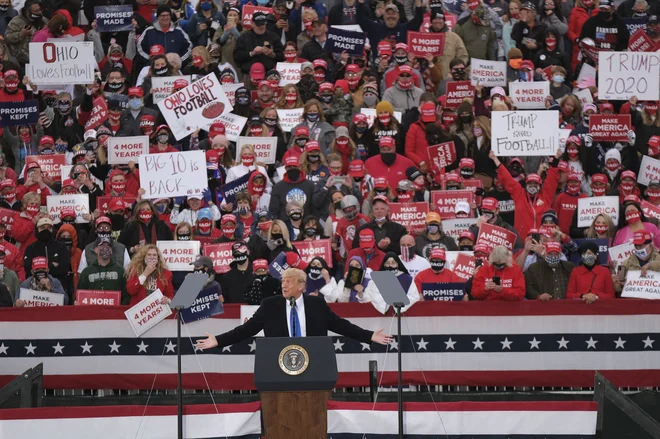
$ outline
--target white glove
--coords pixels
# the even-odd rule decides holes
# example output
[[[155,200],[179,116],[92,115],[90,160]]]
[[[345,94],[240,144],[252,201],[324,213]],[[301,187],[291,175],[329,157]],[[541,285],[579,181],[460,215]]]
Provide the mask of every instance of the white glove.
[[[584,142],[586,147],[592,147],[593,145],[593,139],[591,134],[586,134],[584,138]]]
[[[633,130],[629,130],[627,134],[628,140],[628,142],[632,147],[635,143],[636,139],[636,135],[634,131]]]

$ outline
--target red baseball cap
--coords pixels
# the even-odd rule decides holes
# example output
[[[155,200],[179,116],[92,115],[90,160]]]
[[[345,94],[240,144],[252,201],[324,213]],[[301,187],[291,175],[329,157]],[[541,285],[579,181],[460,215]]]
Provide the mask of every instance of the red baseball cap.
[[[461,182],[461,176],[456,173],[452,172],[447,174],[446,173],[445,181],[448,182]]]
[[[161,45],[154,45],[150,47],[150,57],[152,57],[165,54],[165,48]]]
[[[549,241],[545,243],[545,247],[546,253],[556,252],[561,253],[562,253],[562,248],[560,243],[556,241]]]
[[[373,230],[369,229],[364,229],[359,232],[359,240],[360,248],[373,248],[375,244],[375,236]]]
[[[265,259],[257,259],[253,261],[253,269],[255,272],[259,269],[264,269],[268,270],[269,265],[267,260]]]
[[[144,95],[144,91],[142,87],[130,87],[128,90],[128,96],[136,96],[143,97]],[[176,83],[175,81],[175,85],[176,87]]]
[[[11,187],[15,188],[16,186],[16,184],[12,179],[6,178],[0,182],[0,190],[1,190],[7,187]],[[64,183],[63,186],[66,186]]]
[[[75,209],[71,206],[65,206],[60,209],[60,219],[70,216],[75,218],[76,214]]]
[[[542,226],[539,230],[539,232],[540,234],[549,238],[552,238],[553,236],[553,232],[554,228],[545,226]]]
[[[405,43],[400,42],[395,45],[394,50],[397,50],[402,49],[406,51],[408,50],[408,47],[406,43]]]
[[[382,195],[378,195],[374,197],[372,201],[372,205],[374,205],[376,201],[380,201],[386,203],[384,204],[389,204],[388,198]]]
[[[422,122],[426,122],[427,123],[436,121],[435,104],[431,102],[424,102],[420,107],[421,118]]]
[[[581,178],[579,174],[572,172],[570,173],[569,173],[567,177],[567,181],[581,181]]]
[[[473,246],[473,254],[475,254],[479,252],[483,253],[487,255],[490,253],[490,248],[486,245],[482,243],[478,243]]]
[[[71,186],[75,188],[75,183],[73,179],[68,178],[68,179],[63,180],[62,184],[62,188]],[[0,188],[4,187],[4,185],[0,185]]]
[[[294,133],[294,137],[309,137],[309,129],[305,126],[301,126],[297,128],[296,129]]]
[[[264,65],[260,62],[253,63],[250,69],[250,76],[253,80],[257,81],[261,80],[265,78],[265,73],[266,73]]]
[[[403,65],[399,67],[399,75],[403,74],[407,74],[412,75],[412,69],[410,66],[406,65]]]
[[[386,136],[380,138],[379,143],[379,147],[381,148],[386,147],[395,148],[395,141],[392,137]]]
[[[100,224],[105,223],[112,224],[112,223],[109,217],[105,216],[101,216],[94,222],[97,228]],[[108,207],[112,210],[118,210],[119,208],[114,209],[111,207],[112,201]],[[118,201],[122,204],[122,209],[124,207],[123,204],[120,200],[113,200],[113,202],[117,202]]]
[[[542,183],[542,179],[541,178],[538,174],[533,173],[527,175],[526,180],[527,183],[534,182],[540,184]]]
[[[285,160],[284,162],[284,166],[287,167],[289,166],[298,167],[300,166],[300,161],[298,156],[293,155],[289,155]]]
[[[566,141],[566,143],[567,147],[569,143],[573,143],[579,146],[580,144],[581,146],[581,141],[578,135],[572,135],[568,137]]]
[[[226,129],[225,125],[221,122],[213,122],[209,128],[209,138],[212,139],[216,136],[219,135],[225,135],[226,133]]]
[[[235,215],[231,214],[223,214],[221,218],[221,225],[226,223],[228,222],[232,222],[237,223],[237,220]]]
[[[430,252],[429,260],[435,259],[439,259],[441,260],[446,261],[446,252],[444,248],[438,247],[433,247]]]
[[[380,177],[374,179],[374,188],[382,189],[388,187],[388,183],[386,178]]]
[[[638,196],[633,194],[625,196],[622,204],[625,204],[629,202],[634,202],[632,203],[640,204],[640,200]]]
[[[636,245],[642,245],[646,243],[648,241],[652,241],[653,238],[651,234],[647,232],[635,232],[634,235],[633,239],[633,243]]]
[[[54,141],[53,137],[49,136],[42,136],[39,142],[39,146],[43,146],[48,144],[53,145],[54,145]]]
[[[328,91],[333,91],[334,87],[333,84],[332,84],[328,82],[324,82],[319,85],[319,92]]]
[[[110,211],[125,210],[126,208],[125,204],[121,199],[113,198],[108,204],[108,210]],[[109,218],[105,217],[99,217],[101,218],[97,219],[97,224],[100,219],[104,218],[108,219],[107,223],[108,221],[109,223]]]
[[[32,270],[44,269],[48,269],[48,261],[46,257],[39,256],[32,259]]]
[[[219,159],[219,155],[218,151],[214,150],[210,149],[212,150],[207,150],[205,154],[206,158],[206,162],[212,164],[217,164]],[[217,165],[216,167],[217,170]]]
[[[356,113],[355,115],[354,113],[352,120],[353,124],[356,124],[361,122],[369,124],[368,123],[368,119],[366,115],[362,113]]]
[[[634,180],[637,178],[635,172],[634,172],[630,170],[625,170],[627,171],[623,171],[621,175],[621,179],[628,178],[630,178]]]
[[[608,184],[609,182],[608,178],[607,177],[605,174],[593,174],[591,177],[591,183],[599,183]]]
[[[497,210],[498,206],[498,202],[495,198],[489,197],[484,199],[483,198],[481,206],[482,210],[490,211],[494,211]]]
[[[467,230],[462,231],[459,236],[459,240],[464,239],[469,239],[473,241],[474,241],[474,234],[471,232]]]
[[[185,79],[178,79],[174,81],[173,86],[173,90],[179,90],[183,88],[186,88],[189,84],[187,80]]]
[[[349,64],[348,66],[347,64],[345,71],[348,72],[352,72],[356,73],[360,72],[361,69],[360,68],[357,64]]]
[[[459,168],[470,168],[474,170],[475,168],[475,163],[473,159],[466,157],[465,157],[460,160],[459,164]]]
[[[320,151],[321,150],[319,142],[317,141],[309,140],[305,145],[305,149],[304,147],[305,152],[318,151]]]
[[[656,148],[660,148],[660,136],[656,135],[655,135],[649,138],[648,145],[650,147]]]
[[[563,172],[567,172],[569,171],[569,167],[568,162],[564,161],[560,161],[557,166],[558,170]]]
[[[359,160],[354,160],[349,163],[349,176],[357,178],[362,177],[364,177],[364,163],[363,161],[358,159]]]
[[[601,113],[607,110],[614,112],[614,108],[612,104],[608,102],[607,102],[600,104],[600,111]]]
[[[321,68],[327,70],[328,68],[327,62],[324,60],[319,58],[319,59],[314,60],[312,64],[314,69]]]

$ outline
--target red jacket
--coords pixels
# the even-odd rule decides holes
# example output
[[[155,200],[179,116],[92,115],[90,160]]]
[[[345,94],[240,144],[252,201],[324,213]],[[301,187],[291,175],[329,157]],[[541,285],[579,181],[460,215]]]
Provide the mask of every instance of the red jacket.
[[[354,219],[349,221],[346,217],[343,217],[338,220],[335,235],[339,236],[347,252],[352,248],[354,239],[360,227],[364,224],[368,223],[372,220],[365,215],[359,213]]]
[[[526,190],[511,175],[505,166],[501,165],[497,168],[498,177],[504,186],[506,191],[510,194],[515,203],[514,226],[520,237],[527,237],[529,229],[540,227],[542,216],[547,210],[551,209],[554,196],[557,189],[559,178],[559,170],[555,167],[550,167],[545,181],[533,204]]]
[[[19,88],[16,93],[12,94],[11,93],[7,93],[4,89],[0,89],[0,102],[21,102],[25,101],[25,97],[24,92],[23,90]]]
[[[578,61],[578,54],[581,52],[575,41],[580,36],[582,28],[587,19],[598,14],[598,9],[594,7],[590,14],[582,7],[575,6],[571,11],[568,22],[568,28],[567,37],[573,42],[572,61],[572,70],[575,71]]]
[[[42,190],[37,183],[35,183],[28,187],[24,185],[19,185],[16,190],[17,199],[22,200],[25,194],[29,192],[34,192],[40,195],[41,203],[42,206],[47,206],[47,196],[52,195],[51,191],[47,186]]]
[[[596,294],[602,299],[615,299],[615,293],[611,273],[607,267],[599,265],[594,266],[592,270],[588,270],[583,264],[573,269],[569,279],[566,295],[566,299],[580,299],[582,295],[590,292]]]
[[[420,121],[416,121],[411,125],[406,135],[405,144],[405,155],[414,162],[417,167],[420,167],[420,163],[424,161],[430,166],[430,160],[428,152],[428,148],[429,146],[426,137],[425,130],[427,125]]]
[[[22,212],[19,216],[16,217],[11,229],[11,235],[20,245],[20,259],[22,265],[22,261],[24,250],[27,246],[36,241],[36,236],[35,232],[36,226],[32,218],[27,216],[26,212]]]
[[[135,305],[145,298],[147,297],[145,286],[140,284],[139,280],[139,276],[132,275],[132,276],[128,278],[126,287],[127,291],[131,298],[129,305],[131,307]],[[166,269],[163,273],[164,281],[157,279],[157,286],[165,297],[172,299],[174,296],[174,292],[172,280],[172,273]]]
[[[414,281],[420,296],[422,295],[422,283],[464,283],[466,279],[463,279],[456,275],[453,271],[448,269],[444,269],[438,274],[434,273],[431,267],[421,271],[415,276]]]
[[[367,264],[367,268],[369,268],[374,271],[379,271],[385,257],[385,253],[377,248],[375,248],[372,258],[367,262],[367,258],[365,250],[361,248],[356,248],[349,251],[346,259],[350,260],[351,257],[356,256],[360,257]],[[344,274],[346,274],[348,270],[349,264],[345,264],[344,270]]]
[[[381,177],[387,179],[392,190],[396,191],[399,181],[403,179],[407,179],[406,174],[406,170],[410,167],[415,166],[412,160],[404,156],[397,154],[394,162],[391,167],[387,167],[379,155],[374,156],[367,159],[365,166],[369,175],[375,179]]]
[[[521,301],[525,297],[526,291],[525,279],[521,268],[515,263],[510,267],[506,267],[502,270],[498,270],[488,263],[478,269],[473,279],[471,295],[478,300],[494,300]],[[485,290],[485,283],[492,280],[494,276],[500,276],[500,283],[504,288],[499,293],[494,290]]]
[[[0,244],[5,247],[5,251],[4,266],[10,269],[16,273],[21,282],[26,279],[26,275],[21,256],[23,252],[22,252],[15,246],[11,243],[3,239]]]
[[[552,208],[557,214],[559,221],[559,227],[561,231],[567,235],[569,235],[572,218],[575,210],[577,209],[578,199],[587,198],[587,194],[581,193],[578,195],[571,195],[565,192],[561,192],[556,198],[553,204]]]

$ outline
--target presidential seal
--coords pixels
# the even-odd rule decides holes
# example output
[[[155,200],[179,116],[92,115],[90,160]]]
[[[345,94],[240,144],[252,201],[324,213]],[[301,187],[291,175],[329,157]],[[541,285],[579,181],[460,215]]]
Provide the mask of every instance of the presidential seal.
[[[309,357],[307,351],[302,347],[298,345],[288,345],[280,352],[279,359],[279,365],[282,371],[287,374],[293,376],[302,374],[307,368],[309,364]]]

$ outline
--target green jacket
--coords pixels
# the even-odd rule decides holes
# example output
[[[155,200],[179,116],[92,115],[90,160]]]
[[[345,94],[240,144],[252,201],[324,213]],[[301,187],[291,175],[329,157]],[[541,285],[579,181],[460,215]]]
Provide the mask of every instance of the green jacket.
[[[463,41],[470,58],[474,58],[486,60],[497,60],[497,55],[495,48],[495,44],[497,40],[496,34],[490,26],[477,26],[470,17],[463,24],[455,26],[453,30]]]
[[[0,282],[4,284],[8,289],[11,296],[13,302],[15,303],[16,295],[19,290],[21,283],[16,273],[12,270],[6,267],[5,266],[3,273],[3,277]]]
[[[112,260],[107,266],[103,267],[97,261],[84,269],[79,278],[77,290],[90,290],[121,291],[121,301],[122,305],[128,305],[130,302],[130,297],[126,290],[126,281],[124,268]]]

